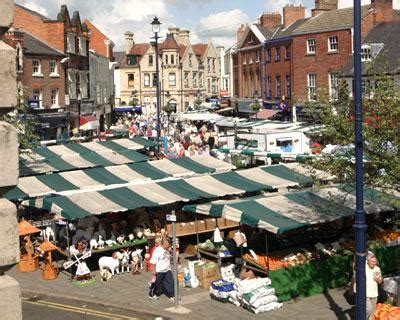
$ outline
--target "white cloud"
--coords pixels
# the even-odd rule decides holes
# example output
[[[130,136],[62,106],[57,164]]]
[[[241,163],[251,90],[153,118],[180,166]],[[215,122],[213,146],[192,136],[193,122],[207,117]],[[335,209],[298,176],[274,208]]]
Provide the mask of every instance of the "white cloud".
[[[248,15],[239,9],[234,9],[234,10],[215,13],[210,15],[206,17],[201,18],[199,23],[196,27],[192,35],[192,41],[195,42],[201,41],[203,42],[207,42],[211,40],[215,45],[229,46],[236,42],[236,31],[240,24],[249,22],[249,18]]]
[[[37,4],[32,1],[26,1],[24,4],[27,8],[34,11],[39,13],[44,16],[48,16],[48,14],[47,10],[43,7]]]

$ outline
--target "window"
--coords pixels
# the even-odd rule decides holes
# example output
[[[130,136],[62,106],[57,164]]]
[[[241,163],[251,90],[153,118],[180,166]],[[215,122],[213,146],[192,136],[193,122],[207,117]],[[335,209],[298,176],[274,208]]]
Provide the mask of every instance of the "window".
[[[291,47],[287,46],[285,48],[285,59],[288,60],[289,60],[291,56],[290,48]]]
[[[76,89],[76,97],[77,95],[78,99],[81,94],[81,78],[79,73],[76,73],[75,77]]]
[[[286,75],[286,96],[289,97],[291,96],[291,82],[290,75]]]
[[[193,72],[192,75],[192,83],[194,88],[197,88],[197,72]]]
[[[316,74],[314,73],[308,73],[307,75],[308,93],[308,97],[309,101],[314,101],[316,98]]]
[[[157,77],[156,73],[153,73],[152,76],[153,82],[152,80],[152,85],[153,87],[157,87]]]
[[[146,87],[150,86],[150,75],[149,73],[145,73],[144,76],[144,86],[148,86]]]
[[[190,53],[189,56],[189,67],[192,67],[193,65],[192,59],[193,55],[193,54]]]
[[[256,61],[257,63],[260,62],[260,51],[257,50],[256,53]]]
[[[50,69],[50,76],[58,76],[57,63],[55,60],[51,60],[49,63]]]
[[[216,60],[214,57],[212,60],[212,72],[215,73],[216,67],[216,62],[215,64]]]
[[[271,76],[268,76],[267,79],[267,97],[270,98],[272,97],[272,80]]]
[[[32,60],[32,66],[33,76],[42,76],[41,71],[41,64],[40,60]]]
[[[184,87],[187,88],[189,87],[189,72],[185,72],[184,75]]]
[[[217,93],[217,82],[215,78],[213,78],[212,81],[212,93],[215,94]]]
[[[52,106],[57,106],[59,105],[58,100],[58,89],[51,89],[51,102]]]
[[[207,71],[210,72],[211,70],[211,58],[208,58],[207,61]],[[245,61],[246,59],[246,54],[245,56]]]
[[[370,81],[371,80],[362,80],[362,94],[363,98],[370,98],[372,95],[372,85]]]
[[[280,48],[275,48],[275,61],[280,61]]]
[[[75,99],[76,97],[76,78],[73,72],[69,71],[68,72],[68,92],[71,99]]]
[[[372,57],[371,52],[371,46],[369,45],[362,45],[361,50],[361,60],[364,61],[370,61]]]
[[[171,55],[170,60],[172,65],[176,64],[175,63],[175,56],[173,55]]]
[[[164,58],[166,66],[167,64],[168,66],[168,55],[165,55]]]
[[[137,63],[137,56],[132,55],[128,55],[127,58],[127,64],[130,65],[136,65]]]
[[[152,66],[153,64],[153,55],[149,55],[148,58],[149,59],[148,62],[149,66]]]
[[[99,84],[97,84],[96,87],[96,95],[97,103],[100,104],[101,104],[101,88]]]
[[[134,87],[134,74],[128,74],[128,87]]]
[[[67,52],[71,53],[76,54],[76,43],[75,34],[71,33],[68,33],[67,36]]]
[[[16,62],[17,72],[21,72],[22,71],[23,61],[23,57],[21,45],[18,43],[16,47]]]
[[[203,74],[201,71],[199,74],[199,87],[202,88],[203,88]]]
[[[32,94],[33,100],[39,101],[38,102],[38,107],[41,108],[42,108],[42,90],[38,89],[34,89],[33,92],[33,96]]]
[[[338,50],[338,37],[336,36],[329,36],[328,39],[328,51],[331,52],[337,52]]]
[[[174,73],[169,73],[169,86],[175,86],[176,84],[176,74]]]
[[[243,59],[243,63],[244,65],[247,64],[247,54],[245,53],[244,52],[242,57]]]
[[[316,40],[314,39],[308,39],[307,42],[307,53],[310,54],[315,54],[316,52]]]
[[[83,56],[86,56],[87,54],[87,43],[85,38],[81,37],[79,37],[78,40],[79,50],[79,54]]]
[[[210,92],[211,92],[211,83],[210,79],[207,79],[207,91]]]
[[[267,50],[267,62],[271,62],[272,58],[271,50],[269,47]]]
[[[281,76],[279,75],[277,76],[276,77],[276,97],[280,97],[279,98],[282,96],[281,85]]]
[[[329,73],[329,94],[330,98],[334,100],[338,99],[338,74],[336,73]]]

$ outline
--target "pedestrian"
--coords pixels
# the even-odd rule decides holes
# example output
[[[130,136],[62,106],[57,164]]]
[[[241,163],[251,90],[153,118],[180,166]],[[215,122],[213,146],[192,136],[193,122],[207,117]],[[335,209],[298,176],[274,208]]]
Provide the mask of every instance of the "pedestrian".
[[[156,248],[152,254],[150,262],[152,266],[153,279],[155,276],[155,284],[154,295],[148,298],[156,300],[164,293],[170,300],[174,300],[174,281],[171,269],[171,242],[169,238],[163,238],[160,245]]]

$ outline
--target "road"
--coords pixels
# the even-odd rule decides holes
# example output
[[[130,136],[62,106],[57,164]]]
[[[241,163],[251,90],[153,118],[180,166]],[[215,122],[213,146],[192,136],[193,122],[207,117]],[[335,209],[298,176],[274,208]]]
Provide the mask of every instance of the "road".
[[[117,319],[122,320],[129,319],[133,320],[138,319],[151,319],[160,320],[164,318],[158,317],[156,318],[141,314],[134,314],[130,311],[95,305],[86,304],[73,301],[69,301],[53,299],[49,299],[23,298],[22,300],[23,320],[52,320],[56,319],[65,320],[92,320]]]

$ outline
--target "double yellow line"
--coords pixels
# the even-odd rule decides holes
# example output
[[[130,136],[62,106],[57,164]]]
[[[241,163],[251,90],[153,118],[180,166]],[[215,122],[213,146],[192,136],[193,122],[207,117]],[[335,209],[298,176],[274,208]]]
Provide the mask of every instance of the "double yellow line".
[[[79,307],[58,303],[42,300],[34,301],[28,300],[30,299],[22,298],[23,303],[41,306],[51,308],[67,311],[75,313],[96,316],[101,318],[117,320],[122,319],[139,320],[140,318],[131,317],[124,315],[120,315],[113,313],[104,312],[92,309],[85,308]]]

